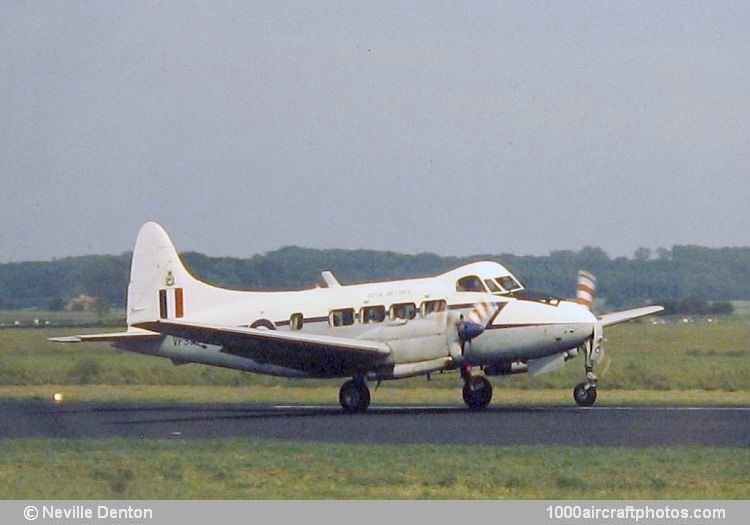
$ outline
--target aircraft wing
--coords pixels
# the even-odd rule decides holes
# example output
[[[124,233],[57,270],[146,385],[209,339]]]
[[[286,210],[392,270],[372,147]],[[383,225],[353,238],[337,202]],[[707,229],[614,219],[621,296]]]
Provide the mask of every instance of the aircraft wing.
[[[647,306],[638,308],[605,314],[600,317],[601,324],[605,327],[643,317],[659,313],[665,309],[661,306]]]
[[[390,347],[381,342],[301,333],[219,325],[170,320],[138,323],[136,326],[150,331],[212,345],[223,346],[223,351],[255,360],[259,362],[276,364],[323,375],[350,370],[365,370],[370,368],[374,363],[390,354]]]

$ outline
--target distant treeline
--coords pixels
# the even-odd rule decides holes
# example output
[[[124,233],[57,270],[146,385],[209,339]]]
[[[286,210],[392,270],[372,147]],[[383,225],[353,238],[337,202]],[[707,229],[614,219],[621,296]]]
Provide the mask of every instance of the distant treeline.
[[[725,315],[732,314],[734,310],[732,303],[728,301],[717,301],[709,302],[702,298],[692,296],[683,299],[673,300],[663,300],[659,302],[664,308],[665,315],[673,315],[677,314],[684,315]]]
[[[607,307],[618,307],[660,301],[678,301],[689,298],[712,301],[721,300],[750,300],[750,248],[710,248],[695,246],[676,246],[670,250],[660,249],[653,255],[648,249],[639,249],[632,258],[621,257],[611,258],[600,248],[587,247],[577,251],[555,251],[546,256],[480,255],[469,257],[445,257],[432,254],[408,255],[390,252],[363,250],[324,250],[288,247],[246,259],[222,257],[218,258],[192,252],[181,255],[193,275],[217,285],[238,289],[261,290],[303,289],[321,283],[320,270],[332,269],[341,282],[347,284],[378,280],[434,275],[470,261],[488,259],[502,262],[530,289],[564,297],[573,296],[577,271],[584,268],[598,276],[598,297],[604,299]],[[0,263],[0,309],[33,307],[59,309],[70,299],[83,294],[98,298],[115,307],[125,305],[131,253],[116,256],[85,256],[60,259],[47,262]]]

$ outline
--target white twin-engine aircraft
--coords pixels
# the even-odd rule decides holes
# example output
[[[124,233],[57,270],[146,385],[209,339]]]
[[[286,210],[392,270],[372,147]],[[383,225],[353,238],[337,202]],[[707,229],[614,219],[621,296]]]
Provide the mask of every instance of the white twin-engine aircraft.
[[[248,292],[218,288],[197,280],[186,270],[165,230],[151,221],[141,228],[134,247],[127,301],[127,332],[52,338],[56,342],[110,342],[115,348],[172,359],[175,364],[197,363],[277,376],[301,378],[352,378],[340,388],[339,403],[348,412],[365,412],[371,400],[367,382],[405,378],[449,370],[459,370],[464,383],[463,400],[472,409],[486,408],[492,399],[492,387],[486,376],[522,373],[538,374],[555,370],[582,353],[586,379],[574,388],[573,395],[577,405],[590,406],[596,401],[597,379],[592,368],[603,356],[603,327],[660,312],[663,307],[651,306],[597,316],[590,311],[596,279],[583,271],[579,275],[577,299],[567,300],[530,294],[508,270],[496,262],[474,262],[435,277],[344,286],[329,271],[322,274],[327,287],[293,292]]]

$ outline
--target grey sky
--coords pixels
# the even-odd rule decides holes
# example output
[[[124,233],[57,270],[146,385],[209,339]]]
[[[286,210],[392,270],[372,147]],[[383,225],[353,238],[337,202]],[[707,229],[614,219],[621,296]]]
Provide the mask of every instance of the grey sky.
[[[131,248],[139,225],[150,218],[163,223],[181,250],[197,250],[212,255],[245,256],[290,244],[317,247],[368,248],[460,254],[509,252],[543,254],[553,249],[600,245],[612,254],[629,254],[639,246],[670,246],[674,244],[750,245],[750,38],[749,2],[350,2],[22,2],[0,1],[0,261],[38,259],[90,253],[120,253]]]

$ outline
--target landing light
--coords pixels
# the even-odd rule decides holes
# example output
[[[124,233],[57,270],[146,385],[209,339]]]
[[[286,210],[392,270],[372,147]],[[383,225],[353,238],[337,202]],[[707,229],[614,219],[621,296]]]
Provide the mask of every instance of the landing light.
[[[58,392],[53,394],[53,401],[57,404],[61,404],[63,401],[63,394]]]

